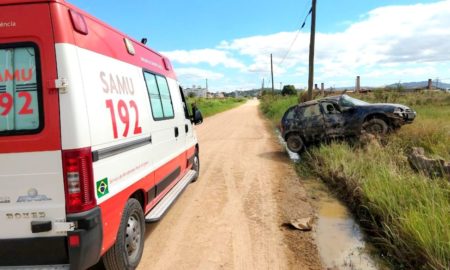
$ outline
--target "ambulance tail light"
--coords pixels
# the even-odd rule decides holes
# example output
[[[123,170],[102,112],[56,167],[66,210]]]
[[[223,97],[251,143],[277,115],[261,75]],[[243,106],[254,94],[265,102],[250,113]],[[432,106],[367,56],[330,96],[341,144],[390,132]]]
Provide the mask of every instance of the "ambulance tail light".
[[[83,149],[67,150],[63,150],[63,165],[66,200],[66,209],[67,213],[77,213],[89,210],[96,206],[95,192],[93,180],[92,158],[91,149],[89,148],[81,148]]]

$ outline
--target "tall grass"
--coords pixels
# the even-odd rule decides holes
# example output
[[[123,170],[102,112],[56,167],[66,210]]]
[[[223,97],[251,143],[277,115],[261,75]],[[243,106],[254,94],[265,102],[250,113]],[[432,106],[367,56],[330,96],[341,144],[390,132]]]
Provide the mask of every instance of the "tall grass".
[[[370,145],[366,148],[356,148],[344,143],[334,143],[313,149],[302,157],[307,161],[306,167],[322,178],[326,183],[339,190],[339,192],[355,211],[364,225],[374,237],[375,244],[382,247],[388,256],[407,268],[440,269],[450,269],[450,185],[444,180],[432,180],[421,174],[416,173],[410,169],[406,159],[398,154],[401,149],[394,145],[389,144],[383,147],[376,144]]]
[[[245,103],[246,99],[244,98],[227,98],[217,99],[195,98],[189,98],[188,101],[189,107],[191,107],[191,104],[195,102],[198,107],[202,113],[203,117],[208,117],[213,115],[233,108]]]
[[[414,146],[419,147],[423,147],[428,154],[432,156],[450,160],[450,94],[438,92],[430,92],[424,91],[416,93],[400,93],[383,91],[377,91],[374,93],[363,95],[355,95],[355,97],[371,102],[381,102],[400,103],[412,107],[417,113],[417,117],[413,124],[402,127],[397,134],[391,139],[395,140],[405,148]]]
[[[264,95],[261,101],[260,108],[264,115],[270,119],[274,124],[280,121],[285,111],[290,107],[298,103],[298,96],[288,96],[284,97],[279,95]]]
[[[376,93],[358,97],[373,102],[377,101],[401,103],[412,106],[419,114],[414,123],[403,127],[396,133],[389,136],[384,144],[370,143],[366,145],[337,142],[310,149],[302,155],[303,162],[299,164],[299,170],[317,175],[338,192],[354,211],[362,224],[369,232],[375,244],[381,247],[384,253],[402,269],[450,269],[450,183],[444,179],[432,179],[411,169],[404,154],[410,146],[423,146],[429,154],[449,159],[450,153],[450,95],[435,93],[395,94],[389,93]],[[262,110],[270,113],[271,121],[276,122],[278,116],[288,108],[281,106],[289,100],[282,101],[278,99],[263,101]],[[264,105],[272,108],[264,110]],[[432,103],[423,104],[427,100]]]

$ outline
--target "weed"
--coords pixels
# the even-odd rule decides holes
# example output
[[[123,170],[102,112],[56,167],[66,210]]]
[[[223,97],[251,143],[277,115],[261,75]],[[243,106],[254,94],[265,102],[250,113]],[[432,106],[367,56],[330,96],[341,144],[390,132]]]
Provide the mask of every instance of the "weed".
[[[361,147],[344,142],[337,142],[308,149],[302,156],[303,161],[297,165],[297,171],[301,174],[313,174],[318,176],[338,192],[354,211],[362,224],[372,237],[373,242],[383,250],[389,259],[396,262],[399,268],[408,269],[450,269],[450,183],[443,179],[432,179],[411,169],[404,154],[410,148],[416,146],[423,147],[428,155],[450,160],[450,98],[448,94],[423,91],[415,93],[378,91],[368,94],[354,96],[370,102],[384,102],[401,103],[412,107],[418,114],[417,119],[410,125],[403,126],[399,131],[388,136],[383,144],[376,143]],[[261,110],[273,123],[277,123],[287,108],[297,102],[295,98],[268,97],[262,101]]]
[[[203,117],[207,117],[233,108],[238,106],[244,103],[247,100],[243,98],[230,98],[216,99],[194,98],[189,98],[188,101],[189,107],[191,107],[191,104],[195,102],[198,107],[202,113]]]

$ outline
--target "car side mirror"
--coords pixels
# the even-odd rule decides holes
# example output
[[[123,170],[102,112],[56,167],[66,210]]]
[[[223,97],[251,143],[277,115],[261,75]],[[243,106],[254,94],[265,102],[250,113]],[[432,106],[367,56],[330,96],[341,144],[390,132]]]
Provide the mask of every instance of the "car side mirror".
[[[197,109],[198,110],[195,110],[193,117],[193,123],[196,125],[198,125],[202,123],[203,121],[203,117],[201,111]]]

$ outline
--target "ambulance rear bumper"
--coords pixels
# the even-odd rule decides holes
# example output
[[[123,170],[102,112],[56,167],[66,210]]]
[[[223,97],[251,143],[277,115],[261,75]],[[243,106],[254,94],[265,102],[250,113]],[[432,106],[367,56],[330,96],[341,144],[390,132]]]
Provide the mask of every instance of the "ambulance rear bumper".
[[[77,223],[77,229],[73,231],[69,232],[67,236],[17,239],[0,239],[0,269],[64,269],[83,270],[97,263],[100,258],[102,242],[102,225],[100,208],[97,207],[89,211],[68,216],[67,221]],[[78,245],[70,244],[68,239],[74,236],[79,239]]]

